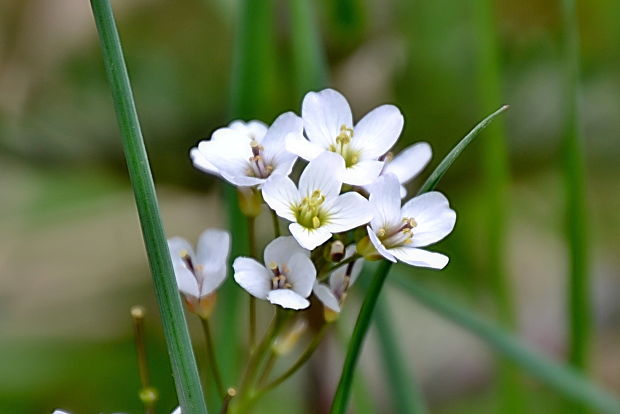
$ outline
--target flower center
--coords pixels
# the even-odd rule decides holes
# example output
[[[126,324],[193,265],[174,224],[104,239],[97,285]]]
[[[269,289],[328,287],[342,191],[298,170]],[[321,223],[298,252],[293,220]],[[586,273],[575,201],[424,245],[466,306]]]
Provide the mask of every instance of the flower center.
[[[403,217],[401,226],[386,230],[385,228],[379,229],[377,235],[382,242],[386,247],[391,248],[409,244],[412,243],[413,232],[412,229],[416,227],[417,223],[414,218]]]
[[[284,265],[280,267],[276,262],[272,262],[268,265],[274,275],[271,280],[272,284],[272,290],[283,289],[292,289],[293,285],[288,281],[286,274],[288,272],[288,268]]]
[[[351,128],[349,128],[345,125],[341,125],[339,134],[335,137],[335,142],[329,145],[328,150],[329,151],[337,153],[341,155],[345,161],[345,164],[347,168],[351,167],[356,164],[359,160],[359,151],[353,149],[351,142],[353,135],[354,130]]]
[[[304,197],[298,206],[294,210],[296,221],[303,226],[310,229],[315,229],[320,227],[327,219],[326,215],[321,207],[325,199],[325,197],[320,190],[315,190],[310,196]]]
[[[264,158],[263,153],[264,148],[253,138],[250,143],[251,148],[253,156],[249,158],[249,164],[247,174],[252,177],[261,178],[266,178],[270,175],[274,168],[271,164],[267,163]]]

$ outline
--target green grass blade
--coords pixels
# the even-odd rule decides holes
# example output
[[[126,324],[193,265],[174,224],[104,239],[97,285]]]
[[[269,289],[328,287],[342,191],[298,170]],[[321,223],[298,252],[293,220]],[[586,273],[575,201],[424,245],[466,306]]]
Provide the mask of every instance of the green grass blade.
[[[417,193],[420,194],[433,190],[446,172],[453,163],[463,151],[484,128],[497,116],[509,108],[509,106],[505,105],[484,119],[471,130],[443,159],[439,165],[435,169],[421,187]]]
[[[454,303],[454,300],[446,298],[424,287],[412,280],[406,272],[397,269],[392,275],[390,280],[403,290],[414,297],[417,301],[438,314],[475,335],[483,341],[495,351],[519,366],[530,374],[567,397],[580,402],[592,408],[608,414],[620,414],[620,401],[616,397],[593,384],[573,369],[552,360],[529,348],[508,332],[468,310]]]
[[[296,84],[298,95],[301,98],[305,92],[327,86],[328,72],[316,22],[316,18],[312,3],[308,0],[290,0],[291,18],[291,24],[293,47],[293,57],[295,69]]]
[[[569,363],[581,371],[587,371],[588,355],[592,333],[592,312],[590,304],[589,271],[588,273],[589,260],[587,226],[586,218],[587,214],[585,180],[585,163],[583,153],[582,137],[580,136],[578,102],[579,63],[578,26],[575,0],[562,0],[562,7],[564,34],[565,102],[564,113],[565,117],[564,134],[564,172],[566,203],[566,221],[569,256],[568,307],[569,311]],[[582,406],[572,404],[568,408],[571,412],[580,413],[587,411]]]
[[[371,318],[384,281],[391,267],[392,263],[384,260],[379,266],[370,285],[356,322],[343,367],[340,380],[331,407],[330,414],[344,414],[347,408],[352,380],[362,344],[367,333]],[[498,115],[506,110],[509,106],[503,106],[478,124],[448,153],[432,173],[420,189],[418,195],[434,189],[448,169],[458,157],[477,135],[481,131]]]
[[[403,414],[424,414],[427,412],[421,392],[416,381],[407,370],[407,364],[398,345],[393,327],[392,320],[386,301],[380,298],[376,305],[374,318],[380,346],[382,350],[381,354],[387,378],[388,390],[391,391],[394,411]]]
[[[179,402],[184,412],[192,414],[206,414],[207,412],[186,322],[169,255],[166,239],[161,221],[154,185],[140,128],[119,38],[109,0],[90,0],[100,39],[104,62],[112,93],[114,105],[120,130],[128,169],[135,197],[153,280],[169,354]]]
[[[486,222],[484,230],[486,234],[485,246],[487,271],[499,318],[503,325],[512,330],[515,326],[515,314],[512,294],[505,264],[508,190],[509,170],[503,119],[498,119],[486,128],[482,148],[482,172],[485,189],[484,193]],[[497,37],[495,25],[493,0],[477,0],[473,3],[478,54],[477,55],[477,88],[481,109],[485,112],[493,110],[502,99]],[[507,414],[521,414],[524,410],[523,385],[514,366],[499,360],[499,371],[500,404],[498,411]]]

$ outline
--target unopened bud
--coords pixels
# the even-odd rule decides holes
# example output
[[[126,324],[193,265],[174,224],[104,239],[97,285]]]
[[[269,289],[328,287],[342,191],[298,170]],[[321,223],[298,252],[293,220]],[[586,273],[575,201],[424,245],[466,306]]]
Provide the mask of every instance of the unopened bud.
[[[143,319],[145,316],[145,308],[142,306],[136,305],[131,307],[130,312],[132,318],[137,319]]]
[[[288,330],[276,338],[273,344],[273,352],[279,355],[283,355],[291,351],[307,328],[308,324],[305,319],[298,319]]]
[[[158,394],[156,389],[152,387],[147,387],[142,389],[139,393],[139,397],[143,404],[147,406],[153,405],[158,399]]]
[[[239,206],[243,214],[248,217],[257,217],[260,213],[263,200],[262,197],[261,192],[254,187],[239,187],[237,192],[238,196]]]
[[[343,242],[338,239],[330,244],[326,259],[333,263],[338,263],[344,258],[345,254],[345,246]]]
[[[324,318],[327,323],[331,323],[335,321],[339,318],[340,313],[326,306],[324,306]]]
[[[379,260],[383,258],[372,243],[369,238],[370,237],[366,236],[357,242],[356,249],[357,253],[364,257],[366,260],[373,261]]]

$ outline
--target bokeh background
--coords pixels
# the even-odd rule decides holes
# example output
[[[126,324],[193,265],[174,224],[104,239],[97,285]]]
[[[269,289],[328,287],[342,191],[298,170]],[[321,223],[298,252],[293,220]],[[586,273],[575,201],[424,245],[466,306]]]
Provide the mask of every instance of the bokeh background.
[[[47,413],[60,406],[77,413],[142,411],[129,308],[140,303],[148,308],[148,348],[153,380],[160,392],[162,414],[177,405],[134,205],[89,4],[83,0],[3,0],[0,11],[0,413]],[[481,314],[509,325],[526,342],[558,361],[566,359],[568,251],[564,215],[566,208],[562,144],[566,115],[564,32],[560,1],[324,0],[311,2],[329,70],[330,85],[346,94],[357,118],[381,103],[394,103],[402,109],[407,123],[398,147],[422,140],[430,142],[435,155],[430,168],[478,121],[505,102],[512,109],[461,156],[439,185],[458,214],[456,230],[435,249],[450,254],[451,262],[444,272],[407,270],[416,281]],[[232,79],[238,4],[227,0],[113,2],[168,234],[195,239],[204,227],[225,227],[227,212],[220,183],[191,167],[188,149],[231,120]],[[614,0],[578,1],[579,52],[581,61],[579,122],[584,145],[591,310],[593,316],[589,376],[610,390],[620,391],[620,47],[620,3]],[[409,373],[421,388],[430,413],[503,413],[497,356],[474,337],[422,307],[397,288],[388,286],[384,296]],[[283,110],[299,110],[303,94],[294,60],[289,1],[274,1],[272,24],[264,28],[269,40],[257,68],[265,91],[254,117],[270,123]],[[313,361],[311,368],[263,402],[258,412],[323,413],[337,379],[346,338],[357,313],[359,298],[353,295],[341,321],[340,335],[334,335]],[[373,330],[363,354],[353,404],[354,413],[394,412]],[[519,374],[521,413],[567,412],[563,397],[524,374]],[[505,208],[505,268],[507,300],[498,297],[493,260],[492,205],[497,198]],[[505,148],[508,175],[494,188],[488,159],[501,159]],[[204,362],[202,339],[195,319],[189,316],[200,364]],[[217,312],[243,312],[220,301]],[[266,216],[261,241],[270,235]],[[514,311],[513,318],[501,317],[507,306]]]

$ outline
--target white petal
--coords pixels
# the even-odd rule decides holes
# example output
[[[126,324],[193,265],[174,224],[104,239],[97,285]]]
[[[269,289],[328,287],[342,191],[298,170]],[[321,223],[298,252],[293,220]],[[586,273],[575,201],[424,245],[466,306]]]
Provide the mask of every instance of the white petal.
[[[226,264],[230,250],[231,241],[229,232],[217,229],[206,229],[200,236],[197,244],[196,255],[196,262],[204,267],[206,271],[219,269]]]
[[[387,230],[400,225],[402,219],[401,212],[401,207],[400,186],[396,177],[392,174],[383,175],[371,186],[369,200],[373,213],[373,217],[370,223],[372,228],[376,231],[382,228]]]
[[[241,132],[246,136],[251,139],[255,139],[260,142],[266,134],[267,130],[267,125],[261,121],[253,120],[246,123],[242,121],[233,121],[228,127],[240,132]]]
[[[365,224],[369,222],[373,216],[373,211],[371,210],[369,201],[357,192],[348,192],[337,197],[329,208],[328,213],[328,218],[325,224],[326,229],[333,233],[343,232]]]
[[[342,125],[350,129],[353,125],[351,110],[345,98],[338,92],[332,89],[326,89],[320,92],[308,92],[304,98],[302,105],[302,116],[305,130],[309,140],[323,148],[327,148],[335,139],[339,133]]]
[[[384,163],[380,161],[372,160],[364,160],[366,161],[361,161],[346,169],[343,176],[343,182],[347,184],[361,186],[370,184],[374,182],[382,171]]]
[[[432,156],[431,146],[425,142],[420,142],[408,147],[395,156],[393,160],[387,163],[383,173],[391,173],[397,176],[398,180],[402,184],[406,183],[419,174],[430,161]]]
[[[188,254],[193,261],[195,257],[192,246],[184,239],[179,237],[174,237],[172,238],[168,239],[168,246],[173,266],[173,268],[178,289],[184,294],[196,298],[200,298],[200,291],[198,283],[194,274],[188,267],[183,257]]]
[[[404,205],[401,210],[403,217],[413,217],[418,224],[413,229],[412,247],[423,247],[441,240],[453,230],[456,219],[456,213],[449,207],[449,203],[446,197],[442,194],[438,192],[429,192],[413,198]]]
[[[322,226],[317,229],[308,229],[304,227],[297,223],[291,223],[289,226],[289,230],[294,237],[301,246],[306,249],[311,250],[322,244],[330,238],[332,234]]]
[[[270,263],[274,262],[279,265],[286,264],[294,254],[302,254],[307,257],[309,257],[310,252],[301,247],[297,242],[294,237],[288,236],[282,236],[273,240],[265,247],[264,254],[264,262],[268,267]]]
[[[190,150],[190,157],[194,166],[199,169],[203,171],[214,175],[219,176],[219,172],[216,166],[207,160],[201,152],[195,147]]]
[[[291,179],[285,176],[277,175],[271,175],[262,187],[262,194],[263,198],[270,208],[276,211],[277,215],[290,221],[296,221],[292,208],[301,201],[301,198],[299,192]]]
[[[293,286],[293,290],[303,297],[307,298],[310,294],[316,278],[316,270],[313,263],[310,259],[307,254],[301,254],[299,253],[291,256],[287,263],[288,270],[287,277],[290,282]]]
[[[269,177],[276,175],[281,175],[285,176],[289,176],[298,157],[294,154],[292,154],[286,151],[283,151],[275,157],[272,161],[272,165],[274,168]]]
[[[171,414],[182,414],[181,407],[177,407]]]
[[[288,289],[279,289],[268,292],[267,299],[273,304],[279,305],[284,308],[298,310],[307,308],[310,304],[310,302],[292,290]]]
[[[344,282],[347,271],[349,268],[350,264],[340,267],[331,273],[329,280],[329,284],[332,290],[337,290],[341,288]],[[349,286],[353,285],[357,279],[363,267],[364,259],[358,259],[353,262],[350,274]],[[352,255],[356,253],[356,248],[355,243],[347,247],[344,259],[351,257]]]
[[[224,264],[218,269],[214,269],[207,272],[202,272],[201,276],[202,282],[200,289],[200,298],[208,295],[215,291],[223,283],[226,278],[228,265]]]
[[[291,136],[285,139],[286,150],[303,158],[308,161],[312,160],[325,151],[325,148],[311,142],[304,138],[300,138]]]
[[[65,411],[59,410],[58,409],[56,410],[51,414],[70,414],[70,413]]]
[[[316,190],[320,190],[322,194],[329,198],[337,196],[340,192],[342,184],[342,178],[345,168],[345,163],[343,158],[338,154],[326,151],[310,162],[301,174],[299,182],[299,192],[302,197],[310,196]]]
[[[227,127],[219,128],[212,133],[211,138],[209,142],[227,143],[231,145],[248,145],[254,135],[252,131],[241,121],[234,121]]]
[[[267,132],[261,143],[264,149],[264,155],[267,160],[270,160],[276,157],[283,152],[287,153],[285,146],[285,140],[287,136],[298,137],[299,139],[303,139],[303,128],[301,118],[292,112],[286,112],[278,117],[267,131]]]
[[[374,246],[378,253],[385,258],[393,262],[397,262],[395,258],[383,245],[379,239],[370,226],[367,226],[367,231],[371,242]]]
[[[336,312],[340,312],[340,305],[338,300],[330,288],[326,284],[321,284],[317,282],[313,288],[313,292],[318,299],[322,302],[324,306]]]
[[[402,247],[394,248],[389,250],[398,260],[413,266],[433,268],[434,269],[442,269],[447,265],[449,258],[442,254],[428,251],[412,247],[406,247]]]
[[[404,120],[403,116],[397,107],[390,105],[382,105],[371,111],[358,122],[354,129],[354,133],[352,143],[356,148],[363,149],[364,153],[369,155],[375,159],[387,152],[394,144],[402,131]]]
[[[246,257],[239,257],[234,260],[233,266],[235,273],[234,278],[237,283],[252,295],[260,299],[266,299],[271,287],[271,282],[272,274],[263,266],[254,259]]]

